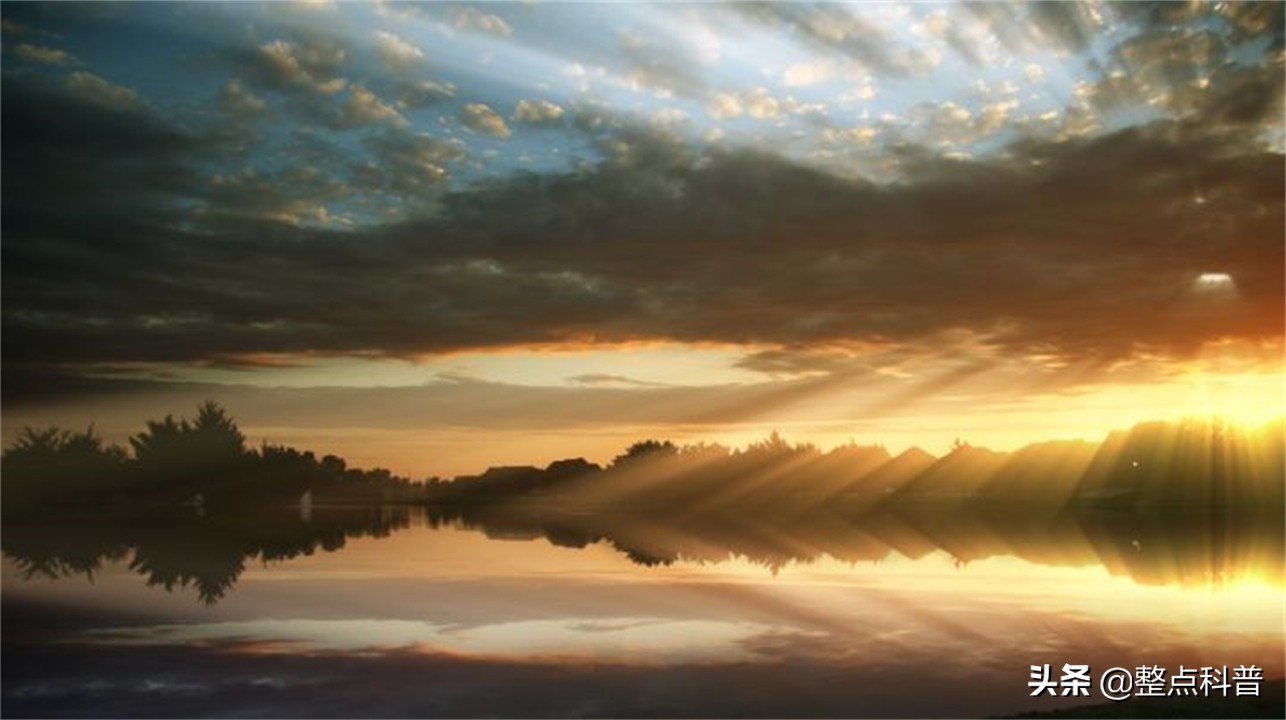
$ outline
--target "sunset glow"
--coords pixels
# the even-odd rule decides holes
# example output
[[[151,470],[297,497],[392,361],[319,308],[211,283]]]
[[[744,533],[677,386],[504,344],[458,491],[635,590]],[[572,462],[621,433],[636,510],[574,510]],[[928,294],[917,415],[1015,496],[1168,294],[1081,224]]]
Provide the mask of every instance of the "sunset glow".
[[[1284,717],[1282,601],[1286,572],[1286,2],[1059,0],[573,2],[460,0],[63,2],[0,2],[0,113],[3,237],[0,247],[0,717],[637,718]]]
[[[26,3],[5,8],[5,164],[4,443],[28,426],[95,427],[107,440],[123,444],[143,422],[218,399],[255,441],[287,442],[420,478],[580,456],[603,462],[641,436],[744,445],[772,432],[828,447],[852,441],[943,453],[957,437],[1005,451],[1048,438],[1091,438],[1145,420],[1215,415],[1258,426],[1283,412],[1282,49],[1272,3],[1119,4],[1077,3],[662,4],[236,3],[73,5]]]

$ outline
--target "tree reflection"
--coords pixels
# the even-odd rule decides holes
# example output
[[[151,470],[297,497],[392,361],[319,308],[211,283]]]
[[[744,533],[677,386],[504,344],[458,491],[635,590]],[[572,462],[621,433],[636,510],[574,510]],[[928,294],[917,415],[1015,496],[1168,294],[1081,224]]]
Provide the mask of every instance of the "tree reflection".
[[[847,445],[825,453],[810,445],[791,445],[775,435],[738,452],[711,444],[681,448],[655,440],[636,444],[604,470],[583,462],[577,474],[532,468],[506,468],[432,487],[432,516],[502,538],[544,537],[554,544],[575,547],[605,541],[642,566],[666,565],[677,561],[720,562],[739,556],[771,569],[828,556],[846,562],[878,562],[895,553],[914,559],[941,550],[962,564],[1003,554],[1050,565],[1097,565],[1146,583],[1211,584],[1250,574],[1282,582],[1283,546],[1284,435],[1281,421],[1258,428],[1235,427],[1217,418],[1195,418],[1173,423],[1151,422],[1109,434],[1104,442],[1058,441],[1033,444],[1012,453],[995,452],[960,441],[941,459],[914,448],[892,457],[883,447]]]
[[[499,540],[542,538],[557,546],[580,548],[599,542],[610,545],[637,564],[650,567],[685,562],[716,564],[740,558],[775,572],[791,563],[811,563],[828,557],[851,564],[877,564],[896,555],[917,559],[942,551],[961,565],[1004,555],[1050,566],[1101,566],[1111,573],[1147,584],[1216,585],[1248,576],[1282,584],[1284,551],[1282,514],[1274,509],[1255,511],[1242,509],[1180,513],[1117,512],[1089,509],[1069,510],[1054,516],[1025,517],[974,507],[899,507],[852,513],[820,510],[776,520],[715,513],[672,515],[639,513],[617,514],[571,514],[514,508],[458,507],[429,509],[430,521],[475,530]]]
[[[341,550],[349,538],[382,537],[411,524],[413,509],[407,506],[318,508],[305,519],[298,510],[286,508],[231,515],[202,516],[192,512],[164,516],[113,515],[6,520],[2,549],[25,578],[82,575],[91,577],[107,563],[128,559],[129,569],[146,577],[148,584],[170,590],[192,587],[203,602],[213,603],[224,597],[251,562],[281,561],[322,551]]]
[[[681,447],[660,440],[635,443],[605,468],[578,458],[554,462],[547,467],[497,467],[476,476],[414,483],[383,470],[352,470],[339,458],[268,445],[251,451],[231,418],[215,403],[204,404],[193,421],[164,418],[131,439],[133,454],[103,444],[94,434],[28,430],[4,453],[4,551],[27,577],[96,573],[105,563],[125,560],[153,586],[194,589],[205,603],[223,598],[252,560],[275,561],[342,547],[348,537],[388,534],[422,512],[429,523],[479,529],[494,539],[544,540],[573,549],[606,542],[641,566],[744,558],[775,571],[787,564],[829,557],[852,563],[879,562],[895,553],[912,559],[943,551],[960,564],[1003,555],[1051,565],[1097,565],[1146,583],[1212,584],[1253,573],[1281,584],[1283,559],[1284,434],[1281,421],[1256,429],[1235,427],[1214,418],[1143,424],[1111,434],[1101,443],[1056,440],[1001,454],[960,441],[941,459],[914,448],[892,457],[883,447],[851,444],[825,452],[811,445],[792,445],[775,434],[740,451],[708,444]]]

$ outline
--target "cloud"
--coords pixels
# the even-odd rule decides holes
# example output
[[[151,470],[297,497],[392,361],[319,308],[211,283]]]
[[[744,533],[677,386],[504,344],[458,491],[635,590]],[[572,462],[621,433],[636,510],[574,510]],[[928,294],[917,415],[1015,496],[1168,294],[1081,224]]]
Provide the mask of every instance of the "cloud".
[[[291,5],[301,10],[314,12],[331,13],[337,11],[337,4],[335,0],[292,0]]]
[[[813,85],[823,82],[831,77],[835,71],[834,64],[826,61],[813,61],[813,62],[793,64],[782,73],[782,80],[783,84],[790,87],[804,87]]]
[[[247,49],[226,50],[222,56],[235,72],[220,99],[225,109],[239,108],[247,112],[264,100],[263,95],[276,95],[284,101],[276,106],[294,120],[336,131],[350,131],[376,125],[406,125],[401,109],[423,108],[454,96],[456,87],[429,80],[387,81],[381,77],[370,77],[370,81],[354,82],[340,73],[352,65],[359,73],[361,68],[350,62],[350,55],[345,42],[317,33],[303,33],[293,40],[271,40]],[[376,44],[384,71],[404,76],[412,66],[418,49],[389,32],[376,32]],[[391,101],[380,95],[389,88],[393,92]]]
[[[508,37],[513,34],[513,30],[509,23],[497,15],[483,11],[476,7],[466,6],[454,9],[450,15],[451,20],[456,28],[476,30],[502,37]]]
[[[68,91],[90,102],[107,108],[124,109],[137,107],[140,101],[137,92],[133,89],[118,85],[92,73],[77,70],[65,79],[64,84]]]
[[[910,109],[905,126],[894,123],[880,123],[880,129],[889,136],[899,138],[904,142],[911,142],[920,147],[948,148],[957,153],[972,144],[1008,129],[1015,129],[1014,117],[1020,106],[1018,99],[1010,98],[984,104],[972,110],[965,105],[952,101],[919,104]],[[1037,130],[1029,129],[1029,134],[1037,134]],[[1030,128],[1030,123],[1026,123],[1024,128]]]
[[[377,14],[418,21],[430,20],[437,23],[450,34],[455,30],[462,30],[490,35],[500,38],[508,38],[513,35],[513,27],[501,16],[484,10],[474,4],[459,2],[420,2],[416,0],[380,0],[375,7]],[[500,7],[501,3],[487,3],[493,7]]]
[[[59,83],[44,82],[31,75],[6,75],[3,84],[3,125],[7,143],[2,158],[5,176],[22,180],[8,183],[4,189],[6,234],[36,221],[32,214],[63,213],[71,202],[87,218],[108,210],[151,218],[165,198],[184,198],[197,187],[197,175],[184,165],[183,158],[202,157],[204,142],[189,130],[169,122],[133,91],[87,72],[76,72]],[[5,265],[17,269],[29,256],[22,241],[5,239]]]
[[[625,61],[623,83],[632,90],[653,89],[659,97],[681,96],[688,97],[702,97],[706,92],[705,85],[695,70],[702,66],[697,51],[693,48],[682,45],[670,45],[662,46],[631,33],[623,33],[620,39],[619,50]]]
[[[1279,126],[1286,73],[1281,63],[1264,57],[1253,63],[1231,61],[1238,48],[1227,43],[1225,35],[1203,27],[1165,28],[1137,34],[1123,40],[1113,48],[1110,67],[1100,69],[1100,77],[1085,93],[1089,101],[1102,111],[1147,105],[1159,106],[1177,117],[1189,116],[1220,125],[1244,125]]]
[[[129,396],[97,420],[107,427],[130,428],[145,419],[195,405],[213,395],[233,411],[243,426],[307,429],[345,427],[375,430],[469,428],[496,431],[525,431],[562,428],[729,425],[744,422],[750,417],[781,416],[780,412],[822,395],[852,400],[841,414],[848,421],[862,420],[862,410],[883,405],[889,394],[908,399],[926,385],[957,386],[992,366],[961,358],[932,365],[921,355],[899,360],[917,371],[933,368],[916,382],[904,377],[890,387],[875,387],[888,376],[881,376],[868,358],[836,356],[825,366],[815,353],[801,353],[797,360],[789,360],[790,351],[781,351],[781,364],[792,368],[802,364],[810,370],[763,370],[778,377],[760,382],[711,385],[671,385],[606,373],[587,373],[569,378],[571,386],[533,386],[447,376],[412,387],[358,387],[270,388],[240,385],[95,379],[82,382],[77,392],[83,397]],[[993,381],[1003,390],[1007,381],[1014,395],[1022,394],[1011,368]],[[5,402],[25,403],[23,388],[5,388]],[[752,359],[744,366],[756,369],[769,365],[768,360]],[[962,398],[950,404],[966,404],[970,398]]]
[[[659,383],[639,380],[619,375],[600,373],[591,373],[574,376],[567,380],[580,385],[599,386],[644,387],[665,387],[665,383]]]
[[[350,86],[348,97],[336,112],[327,116],[327,125],[333,129],[342,130],[365,126],[387,121],[397,125],[405,124],[406,120],[395,108],[381,100],[372,92],[364,87],[355,84]]]
[[[902,77],[926,71],[935,64],[930,56],[920,49],[902,44],[892,35],[873,25],[851,7],[842,5],[803,3],[737,3],[728,6],[728,10],[776,31],[785,30],[820,50],[837,54],[874,72],[891,77]]]
[[[869,372],[878,361],[856,352],[833,348],[771,348],[750,353],[737,362],[737,367],[753,370],[774,376],[794,376],[817,373],[840,373],[851,374],[857,366]]]
[[[1286,21],[1286,8],[1274,3],[1229,3],[1212,7],[1207,6],[1200,9],[1206,12],[1216,12],[1229,20],[1231,26],[1242,40],[1266,36],[1270,39],[1269,48],[1279,52],[1286,46],[1286,30],[1282,29]]]
[[[1106,22],[1102,14],[1092,3],[1059,3],[1029,2],[1026,8],[1029,21],[1046,45],[1070,51],[1079,51],[1089,46]]]
[[[53,65],[69,65],[77,63],[75,58],[64,50],[34,45],[26,43],[20,43],[14,51],[20,58],[34,62]]]
[[[1082,51],[1097,37],[1107,21],[1100,9],[1106,6],[1088,3],[1050,3],[1037,1],[1026,2],[994,3],[965,3],[958,7],[973,22],[978,24],[1004,47],[1016,55],[1042,51],[1063,54]],[[963,51],[963,43],[953,42],[953,47]],[[1118,3],[1110,7],[1117,12],[1117,6],[1130,3]],[[972,54],[967,51],[962,54],[968,57]]]
[[[1200,79],[1197,84],[1203,92],[1198,98],[1186,99],[1199,121],[1226,126],[1258,126],[1281,133],[1279,122],[1283,116],[1284,76],[1281,68],[1265,67],[1235,68],[1222,67],[1203,83]]]
[[[477,132],[489,134],[505,139],[509,137],[510,132],[503,118],[486,104],[480,103],[468,103],[461,109],[459,117],[462,124],[466,127]]]
[[[462,143],[437,138],[427,134],[398,130],[389,130],[366,138],[365,144],[372,154],[372,159],[357,169],[354,180],[360,187],[389,192],[406,198],[429,197],[428,192],[444,184],[450,176],[449,167],[466,156]]]
[[[101,635],[69,631],[67,642],[15,644],[13,715],[31,715],[50,705],[69,715],[87,707],[107,716],[127,715],[140,706],[152,707],[159,716],[189,716],[205,710],[217,715],[448,716],[782,716],[831,717],[851,715],[855,696],[870,716],[998,715],[1023,707],[1027,698],[1010,699],[1003,670],[991,671],[979,658],[996,657],[1001,668],[1027,663],[1029,637],[1037,631],[1050,637],[1050,654],[1108,667],[1134,647],[1155,647],[1159,658],[1183,658],[1193,652],[1179,639],[1156,645],[1157,632],[1109,636],[1093,621],[1042,613],[1020,623],[1013,633],[1014,619],[978,604],[962,606],[974,625],[964,624],[918,596],[832,587],[838,610],[783,596],[761,576],[734,582],[615,582],[567,571],[559,583],[474,577],[430,584],[416,578],[362,578],[376,600],[338,595],[334,607],[356,607],[352,617],[390,617],[392,628],[425,627],[422,617],[447,618],[456,635],[527,639],[532,628],[549,628],[552,611],[581,633],[642,626],[661,628],[652,644],[668,650],[685,641],[683,661],[633,662],[609,641],[587,661],[571,656],[543,657],[529,651],[447,652],[436,646],[382,647],[374,641],[360,652],[300,648],[297,643],[264,643],[258,636],[169,645],[144,641],[104,647]],[[756,534],[751,553],[774,561],[828,551],[866,561],[884,557],[918,533],[910,524],[887,520],[865,532],[854,530],[840,541],[815,528]],[[28,602],[14,607],[15,628],[95,628],[82,610],[38,611]],[[703,535],[700,540],[667,530],[661,546],[718,562],[729,554]],[[962,651],[946,660],[913,649],[886,628],[905,628],[914,635],[942,638],[944,646]],[[717,643],[724,628],[732,628],[733,657],[692,655],[692,649]],[[951,533],[974,541],[964,552],[1012,551],[1006,539]],[[281,623],[289,628],[336,626],[352,638],[359,634],[322,613],[322,621]],[[299,593],[334,594],[335,584],[301,577]],[[237,590],[246,604],[273,602],[247,582]],[[221,626],[171,619],[171,627],[199,631]],[[693,644],[691,635],[712,629],[716,640]],[[707,529],[709,538],[726,538],[729,531],[717,525]],[[1246,642],[1232,654],[1251,655],[1261,646]],[[421,616],[409,615],[404,598],[415,598]],[[712,693],[709,688],[742,688],[737,692]],[[112,618],[117,628],[138,620]],[[1096,546],[1078,535],[1077,547]],[[144,627],[158,637],[167,628]],[[1049,556],[1067,563],[1065,553]]]
[[[725,119],[740,116],[744,111],[744,107],[741,101],[735,94],[729,93],[718,93],[711,100],[707,108],[707,112],[715,119]]]
[[[628,158],[554,175],[522,175],[438,196],[432,216],[338,235],[303,227],[287,232],[244,226],[187,237],[156,208],[131,220],[128,231],[106,213],[41,227],[22,220],[31,198],[17,195],[6,209],[5,359],[17,363],[194,360],[255,352],[379,353],[397,356],[519,344],[664,338],[677,341],[797,345],[813,343],[916,343],[962,327],[1013,353],[1039,352],[1073,358],[1122,358],[1140,352],[1186,357],[1219,337],[1280,340],[1282,323],[1281,158],[1236,135],[1205,132],[1200,126],[1162,123],[1064,142],[1023,139],[999,159],[947,162],[932,153],[901,153],[903,182],[889,186],[835,177],[772,155],[742,150],[694,151],[643,132],[607,131],[628,147]],[[433,191],[464,149],[434,137],[390,129],[366,142],[379,159],[352,184],[411,194]],[[1191,278],[1215,265],[1234,278],[1241,296],[1226,306],[1198,312],[1185,301]],[[9,122],[33,104],[5,101],[5,126],[35,154],[68,152],[65,136]],[[286,179],[253,175],[210,195],[227,206],[255,207],[243,195],[265,195]],[[97,243],[127,236],[131,244],[126,265],[103,262]],[[64,246],[58,254],[42,254],[53,232]],[[146,298],[166,297],[164,310]]]
[[[653,111],[648,118],[649,127],[658,134],[666,134],[676,142],[681,141],[681,137],[675,133],[689,122],[690,118],[686,112],[678,108],[668,107],[662,107]]]
[[[726,119],[746,115],[759,120],[772,120],[797,108],[798,104],[793,101],[776,97],[764,87],[755,87],[750,89],[733,93],[718,93],[714,95],[707,106],[707,111],[714,119]]]
[[[252,167],[245,167],[233,173],[215,175],[210,178],[208,191],[204,194],[204,213],[247,219],[298,224],[309,222],[325,224],[329,219],[327,204],[344,196],[346,188],[315,168],[304,166],[292,168],[272,175],[263,173]]]
[[[759,87],[746,92],[742,100],[747,115],[756,119],[774,119],[782,113],[782,103],[768,92],[765,88]]]
[[[424,53],[418,46],[403,39],[392,33],[384,31],[375,31],[376,46],[384,66],[388,71],[396,73],[405,72],[415,66],[424,59]]]
[[[983,106],[976,118],[975,129],[979,137],[985,137],[1001,130],[1009,123],[1014,112],[1019,106],[1018,100],[1011,99],[994,102]]]
[[[515,120],[535,124],[547,124],[559,121],[565,114],[565,109],[554,103],[543,100],[533,100],[519,99],[516,104],[513,116]]]
[[[239,79],[233,78],[227,82],[220,92],[218,100],[221,108],[230,115],[238,117],[253,115],[262,112],[266,106],[265,101],[247,89]]]
[[[449,83],[440,83],[428,80],[424,80],[416,82],[399,84],[397,91],[397,103],[400,108],[423,108],[453,98],[456,94],[456,87]]]
[[[398,109],[422,107],[450,96],[454,88],[429,81],[401,81],[393,83],[397,98],[392,103],[382,98],[365,82],[353,82],[340,73],[350,61],[347,45],[337,38],[308,33],[295,40],[275,39],[247,49],[225,51],[224,57],[237,73],[225,88],[220,99],[226,111],[239,107],[243,116],[265,102],[254,92],[273,94],[285,99],[281,107],[290,115],[308,124],[316,124],[335,131],[346,131],[382,124],[400,125],[408,122]],[[386,70],[409,70],[418,50],[390,33],[376,32],[376,45]]]
[[[264,43],[248,51],[235,54],[233,59],[243,70],[246,78],[252,83],[265,89],[287,94],[302,92],[329,95],[339,92],[346,86],[346,80],[336,74],[347,57],[347,50],[338,41],[322,38],[310,38],[306,43],[298,44],[279,39]]]
[[[17,35],[27,34],[32,31],[24,24],[16,21],[11,18],[7,17],[0,20],[0,28],[5,33]]]
[[[870,146],[879,135],[879,131],[869,126],[859,126],[848,128],[825,128],[821,131],[820,139],[823,144],[846,144],[853,143],[863,146]]]
[[[42,83],[32,70],[5,74],[3,112],[5,194],[3,353],[11,368],[130,362],[203,362],[255,353],[367,354],[397,356],[519,345],[653,340],[782,346],[924,343],[954,329],[970,332],[1002,352],[1075,358],[1188,357],[1223,337],[1280,342],[1282,280],[1281,65],[1262,46],[1276,42],[1271,32],[1244,46],[1240,27],[1274,27],[1258,14],[1213,15],[1208,29],[1150,34],[1150,19],[1102,53],[1085,83],[1068,88],[1068,106],[1029,108],[1010,95],[946,97],[893,118],[815,120],[815,138],[841,176],[740,131],[743,124],[769,135],[768,123],[728,123],[718,148],[694,148],[672,130],[684,117],[651,105],[632,115],[611,106],[485,95],[489,102],[447,103],[437,125],[412,126],[403,111],[457,96],[451,84],[382,75],[377,57],[349,53],[339,39],[289,34],[218,54],[225,71],[196,90],[234,115],[269,119],[279,109],[293,125],[258,154],[232,155],[226,114],[169,116],[130,88],[83,69]],[[512,130],[494,108],[512,108],[513,122],[559,121],[581,137],[575,161],[544,173],[474,174],[469,146]],[[791,26],[812,47],[833,43],[837,69],[881,30],[845,20],[847,7],[756,7],[711,11]],[[784,121],[805,106],[768,88],[731,86],[672,104],[687,111],[704,104],[711,117]],[[1191,304],[1190,279],[1210,270],[1230,274],[1238,294],[1227,303],[1201,310]],[[1111,114],[1151,100],[1147,124],[1126,125]],[[662,47],[649,36],[636,44],[643,55]],[[1049,31],[1040,42],[1077,42]],[[709,129],[688,119],[693,138]]]

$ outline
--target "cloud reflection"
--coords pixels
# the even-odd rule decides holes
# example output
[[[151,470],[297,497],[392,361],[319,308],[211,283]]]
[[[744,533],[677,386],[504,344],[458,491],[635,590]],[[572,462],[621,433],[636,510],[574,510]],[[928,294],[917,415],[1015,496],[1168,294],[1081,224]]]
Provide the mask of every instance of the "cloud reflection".
[[[406,650],[431,654],[577,659],[602,658],[637,664],[706,661],[751,661],[759,659],[753,649],[760,638],[804,631],[752,622],[654,617],[622,617],[606,619],[578,618],[515,620],[465,626],[394,619],[331,619],[281,618],[131,627],[87,633],[85,641],[107,645],[213,645],[248,642],[255,652],[279,653]]]

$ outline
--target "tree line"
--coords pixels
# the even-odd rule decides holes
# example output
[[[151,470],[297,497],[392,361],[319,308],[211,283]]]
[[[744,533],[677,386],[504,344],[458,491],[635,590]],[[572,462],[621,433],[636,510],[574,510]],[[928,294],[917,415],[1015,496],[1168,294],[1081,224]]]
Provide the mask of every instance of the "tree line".
[[[343,459],[329,454],[318,459],[314,453],[264,442],[259,448],[248,447],[244,435],[223,407],[212,401],[200,405],[193,420],[172,417],[147,421],[145,430],[129,438],[130,451],[105,442],[91,427],[82,433],[64,430],[24,428],[0,459],[4,513],[8,515],[51,506],[91,505],[109,508],[121,506],[191,504],[206,510],[296,503],[308,492],[312,502],[351,503],[377,503],[409,500],[422,496],[423,483],[414,483],[383,468],[367,470],[349,468]]]
[[[958,440],[942,458],[913,447],[893,457],[884,446],[850,443],[825,452],[810,444],[789,444],[776,433],[741,450],[706,443],[684,446],[654,439],[634,444],[605,468],[581,459],[557,461],[546,467],[504,467],[426,487],[429,497],[444,504],[539,504],[593,512],[731,513],[759,517],[798,514],[822,507],[858,514],[879,507],[980,505],[1021,509],[1024,513],[1055,513],[1068,506],[1124,510],[1198,510],[1208,508],[1282,508],[1286,478],[1283,424],[1280,420],[1249,429],[1214,417],[1168,422],[1147,422],[1111,433],[1101,442],[1074,440],[1034,443],[1013,452],[996,452]]]
[[[480,475],[413,481],[384,469],[350,469],[342,458],[267,443],[252,449],[229,414],[215,402],[205,402],[192,419],[168,417],[147,422],[144,431],[129,438],[129,450],[105,443],[91,428],[83,432],[26,428],[3,454],[3,512],[7,515],[44,507],[91,504],[99,507],[189,504],[209,511],[301,502],[345,504],[412,503],[434,505],[533,504],[589,512],[732,512],[753,516],[796,514],[820,507],[859,512],[875,507],[922,504],[1020,506],[1027,512],[1053,512],[1070,505],[1125,509],[1168,507],[1281,507],[1283,500],[1283,423],[1279,420],[1256,429],[1237,426],[1217,418],[1191,418],[1176,422],[1150,422],[1110,433],[1102,442],[1056,441],[1032,444],[1011,453],[995,452],[959,441],[941,458],[914,447],[894,457],[884,446],[849,443],[824,452],[814,445],[789,443],[776,433],[739,450],[708,442],[682,446],[656,439],[634,443],[605,467],[581,458],[559,460],[545,467],[492,467]]]

